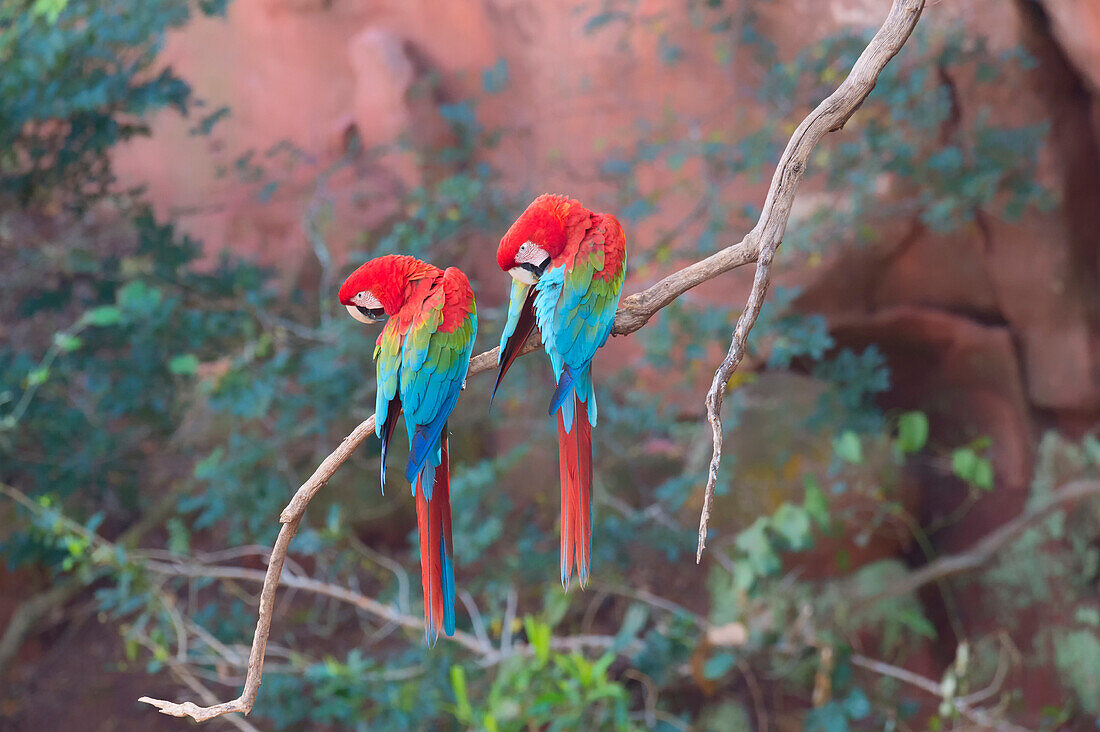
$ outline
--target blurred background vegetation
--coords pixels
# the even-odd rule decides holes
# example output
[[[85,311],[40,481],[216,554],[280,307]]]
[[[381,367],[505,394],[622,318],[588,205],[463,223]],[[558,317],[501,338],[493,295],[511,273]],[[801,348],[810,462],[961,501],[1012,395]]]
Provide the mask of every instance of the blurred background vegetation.
[[[1097,149],[1073,134],[1093,91],[1040,2],[934,5],[857,115],[816,153],[777,262],[781,272],[726,401],[727,444],[711,541],[701,566],[694,565],[695,530],[710,445],[701,399],[743,301],[744,272],[689,293],[597,360],[602,419],[597,436],[593,584],[565,595],[557,581],[555,446],[539,397],[551,387],[542,359],[523,358],[489,416],[486,379],[472,379],[451,424],[459,627],[478,642],[426,648],[420,631],[413,507],[404,490],[378,495],[376,442],[358,451],[310,506],[284,572],[318,581],[281,588],[260,694],[250,722],[260,729],[810,729],[1094,729],[1100,718],[1100,504],[1084,500],[1044,515],[983,563],[912,587],[914,571],[957,554],[1073,479],[1094,479],[1100,469],[1096,229],[1087,227],[1098,183],[1081,177]],[[0,612],[0,728],[186,729],[135,701],[140,694],[207,703],[236,697],[243,681],[264,562],[288,497],[373,405],[373,333],[343,315],[333,290],[349,269],[373,255],[398,251],[468,268],[479,296],[479,351],[495,345],[507,285],[490,258],[497,239],[532,196],[555,184],[623,220],[632,250],[628,293],[739,238],[754,222],[771,169],[794,124],[841,80],[881,19],[842,3],[785,35],[786,0],[600,0],[557,11],[505,3],[501,22],[529,28],[540,11],[611,68],[578,77],[577,94],[606,97],[616,116],[571,137],[587,167],[530,131],[561,120],[509,116],[547,88],[528,83],[539,69],[509,60],[514,48],[458,77],[408,38],[407,109],[390,141],[364,125],[337,120],[334,148],[289,138],[259,149],[239,144],[232,89],[196,86],[171,62],[213,28],[281,17],[297,24],[346,23],[342,2],[0,0]],[[229,204],[292,219],[282,245],[236,246],[233,234],[204,247],[201,224],[140,172],[193,164],[131,147],[175,129],[209,152]],[[632,105],[596,85],[623,59],[661,74],[715,73],[729,85],[695,89],[713,108],[676,104],[634,78]],[[303,41],[295,64],[318,48]],[[356,597],[382,602],[386,618]],[[278,114],[280,89],[264,95]]]

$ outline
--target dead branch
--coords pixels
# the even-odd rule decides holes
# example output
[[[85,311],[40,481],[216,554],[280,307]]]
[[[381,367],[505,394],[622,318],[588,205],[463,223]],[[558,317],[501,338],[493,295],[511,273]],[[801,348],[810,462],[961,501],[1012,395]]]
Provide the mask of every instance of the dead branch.
[[[747,309],[740,318],[729,354],[717,374],[707,399],[708,416],[715,431],[715,445],[701,526],[699,550],[701,554],[721,449],[720,405],[725,386],[743,351],[745,338],[754,323],[768,283],[768,266],[783,234],[797,187],[804,173],[810,152],[826,132],[841,128],[871,90],[884,65],[899,51],[913,30],[925,0],[894,0],[887,18],[838,90],[818,106],[797,128],[779,162],[758,224],[739,242],[670,275],[654,285],[623,300],[617,312],[613,332],[617,335],[631,334],[645,325],[652,316],[685,292],[721,274],[754,261],[760,261]],[[260,598],[259,614],[244,689],[236,700],[202,708],[190,702],[180,704],[143,697],[139,700],[155,706],[164,714],[203,721],[232,712],[251,712],[261,681],[265,647],[269,635],[274,599],[287,549],[311,499],[374,430],[376,421],[373,415],[356,427],[298,490],[280,515],[281,529],[273,549]],[[496,368],[498,352],[495,348],[471,359],[469,377]],[[532,336],[521,351],[525,354],[540,347],[536,337]]]
[[[996,676],[989,688],[978,693],[959,698],[952,698],[946,695],[942,684],[903,668],[889,664],[858,654],[851,654],[850,661],[853,665],[897,680],[919,689],[941,700],[949,700],[952,706],[967,720],[983,729],[997,730],[999,732],[1027,732],[1025,728],[1002,719],[998,719],[986,709],[977,706],[978,697],[987,698],[997,693],[1007,672],[1007,665],[1002,663],[998,667]]]
[[[204,701],[208,703],[215,703],[217,698],[211,690],[201,682],[197,676],[183,663],[170,657],[164,661],[172,674],[182,683],[189,687]],[[230,724],[243,732],[260,732],[257,728],[241,716],[233,715],[225,717]],[[147,638],[139,637],[138,642],[152,652],[156,650],[156,645]]]
[[[338,585],[288,573],[279,580],[285,586],[332,598],[348,604],[386,622],[416,631],[423,631],[423,619],[399,610],[360,593]],[[228,579],[261,583],[266,581],[265,572],[239,567],[215,566],[181,562],[167,562],[148,560],[142,562],[142,566],[155,573],[171,576]],[[479,637],[457,629],[449,640],[482,657],[481,662],[483,666],[493,665],[509,655],[534,653],[534,649],[525,644],[502,643],[502,649],[494,648],[487,636]],[[550,646],[558,650],[576,650],[586,648],[608,648],[616,639],[609,636],[575,636],[566,638],[553,638]]]
[[[71,575],[54,583],[51,587],[26,599],[15,610],[0,639],[0,673],[2,673],[18,652],[28,634],[52,611],[67,604],[89,585],[100,578],[101,573],[93,573],[87,576]],[[164,495],[156,504],[118,538],[117,543],[126,547],[133,547],[140,538],[171,516],[176,507],[176,498],[180,489],[178,485]],[[22,494],[0,483],[0,493],[16,500],[15,493]]]
[[[15,657],[29,632],[52,610],[67,604],[86,587],[85,579],[75,576],[71,576],[56,582],[51,588],[32,596],[18,605],[11,617],[0,640],[0,671],[4,670]],[[93,579],[99,577],[99,573],[91,575]]]
[[[917,570],[881,592],[857,602],[856,609],[875,603],[914,592],[928,583],[942,580],[947,577],[979,568],[988,562],[1028,528],[1034,525],[1065,504],[1100,493],[1100,481],[1090,480],[1079,480],[1068,483],[1052,492],[1041,502],[1028,508],[1014,519],[1004,524],[978,541],[966,551],[941,557]]]
[[[723,445],[721,409],[729,379],[743,358],[748,336],[757,319],[770,282],[770,267],[775,251],[782,240],[798,186],[804,176],[812,151],[825,134],[841,129],[872,91],[882,70],[904,45],[915,27],[925,4],[924,0],[894,0],[886,20],[857,60],[847,78],[798,127],[790,139],[773,176],[759,221],[741,243],[758,254],[756,272],[748,299],[735,327],[728,352],[716,371],[706,398],[707,417],[712,429],[712,452],[700,521],[697,552],[697,564],[703,553]]]

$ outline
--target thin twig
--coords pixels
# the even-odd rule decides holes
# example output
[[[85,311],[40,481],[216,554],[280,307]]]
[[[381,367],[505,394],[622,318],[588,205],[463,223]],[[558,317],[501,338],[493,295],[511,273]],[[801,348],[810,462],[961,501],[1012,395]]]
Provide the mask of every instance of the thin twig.
[[[354,606],[375,617],[401,627],[422,631],[424,619],[402,612],[396,608],[339,585],[293,574],[286,574],[281,581],[285,586],[343,602]],[[266,582],[266,574],[261,571],[241,567],[147,560],[143,566],[156,573],[183,577],[204,577],[220,579],[231,579],[252,582]],[[491,650],[474,636],[459,630],[449,639],[475,653],[485,655]]]
[[[26,637],[40,620],[52,610],[66,604],[75,597],[86,587],[98,580],[105,573],[101,570],[82,575],[73,574],[59,580],[47,590],[32,596],[20,604],[13,613],[0,639],[0,674],[15,656]],[[177,495],[181,489],[182,483],[175,483],[170,491],[165,492],[159,501],[117,539],[116,544],[126,548],[134,546],[140,538],[164,521],[175,509]],[[42,507],[14,488],[0,483],[0,494],[5,495],[33,511]],[[78,523],[74,526],[84,529]]]
[[[757,732],[768,732],[769,729],[767,713],[764,704],[763,693],[755,676],[750,665],[742,658],[737,660],[737,667],[741,672],[745,680],[751,696],[757,723],[756,728]]]
[[[338,585],[292,574],[283,575],[282,583],[288,587],[330,598],[348,604],[393,625],[420,632],[423,628],[423,621],[421,617],[403,613],[398,609],[362,594]],[[146,560],[141,566],[152,572],[169,576],[199,577],[260,583],[266,581],[266,572],[240,567]],[[525,643],[510,643],[499,649],[475,636],[457,629],[453,636],[445,638],[482,657],[482,666],[489,666],[497,663],[510,654],[534,654],[534,649]],[[586,648],[607,649],[614,645],[616,638],[611,636],[585,635],[551,639],[551,648],[563,651],[581,650]],[[515,616],[514,599],[510,596],[513,621]],[[636,649],[635,645],[624,648],[624,652]]]
[[[883,676],[893,678],[920,689],[939,699],[945,699],[943,688],[940,683],[905,669],[857,654],[852,654],[849,659],[852,664]],[[988,729],[995,729],[999,732],[1028,732],[1025,728],[1002,719],[996,719],[985,709],[972,706],[964,699],[953,699],[953,706],[965,717],[972,722]]]
[[[395,577],[398,584],[398,591],[397,595],[399,608],[404,612],[409,612],[410,604],[410,581],[408,573],[400,563],[382,553],[375,550],[364,543],[353,534],[349,538],[353,547],[362,554],[376,563],[391,571]]]
[[[758,222],[742,242],[758,253],[756,273],[746,305],[737,322],[728,351],[716,372],[706,398],[707,417],[712,431],[712,452],[700,521],[697,554],[697,563],[702,559],[723,445],[721,407],[729,380],[744,356],[748,336],[757,319],[770,282],[770,267],[776,250],[782,240],[797,190],[806,170],[811,153],[821,139],[829,132],[841,129],[870,93],[884,67],[903,46],[915,27],[926,0],[894,0],[886,20],[859,57],[847,78],[796,129],[778,163]]]
[[[629,668],[621,674],[624,679],[633,679],[639,682],[644,690],[643,699],[645,712],[644,717],[648,727],[652,729],[656,728],[656,721],[657,703],[660,691],[651,677],[632,668]]]
[[[486,646],[490,646],[491,642],[488,636],[482,616],[475,600],[468,590],[460,589],[457,594],[465,607],[471,619],[475,635],[479,641]]]
[[[740,242],[679,270],[645,290],[625,298],[616,314],[613,334],[627,335],[643,327],[654,314],[694,287],[732,269],[756,261],[758,256],[765,262],[763,276],[759,270],[749,303],[762,301],[767,282],[767,267],[785,228],[797,186],[805,170],[810,151],[825,132],[842,127],[870,91],[886,62],[902,47],[914,27],[925,0],[894,0],[888,17],[840,88],[807,117],[794,133],[773,177],[760,221]],[[287,550],[309,503],[343,463],[374,431],[376,418],[372,415],[355,429],[300,488],[280,515],[281,529],[273,549],[263,587],[246,682],[240,698],[221,704],[201,708],[190,702],[180,704],[144,697],[140,700],[155,706],[164,714],[204,721],[228,712],[251,712],[259,689],[266,643],[269,635],[275,594]],[[721,445],[719,428],[700,533],[701,554]],[[496,368],[498,349],[494,348],[471,359],[468,377]],[[534,334],[520,351],[526,354],[540,347]],[[721,406],[720,395],[713,401],[708,394],[708,408]],[[740,330],[746,336],[756,314]]]
[[[509,654],[511,651],[513,630],[512,628],[516,614],[518,597],[514,587],[509,588],[507,597],[505,613],[503,620],[500,647],[501,654]]]

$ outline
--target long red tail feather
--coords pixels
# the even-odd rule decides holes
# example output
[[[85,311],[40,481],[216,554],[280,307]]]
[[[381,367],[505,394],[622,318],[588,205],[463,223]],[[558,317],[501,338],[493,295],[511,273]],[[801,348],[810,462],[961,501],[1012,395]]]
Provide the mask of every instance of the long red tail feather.
[[[575,427],[578,463],[578,470],[580,481],[578,512],[579,524],[577,528],[578,555],[577,562],[580,583],[582,588],[587,585],[589,577],[591,544],[592,500],[591,492],[592,486],[592,464],[591,425],[588,414],[587,403],[577,400],[575,406]]]
[[[432,625],[432,605],[431,601],[433,581],[431,544],[430,535],[429,505],[424,492],[422,482],[418,475],[415,493],[420,550],[422,589],[424,600],[424,613],[425,627],[429,633]]]
[[[567,431],[562,412],[558,412],[559,461],[561,492],[561,574],[563,586],[569,587],[575,564],[581,588],[586,585],[589,577],[591,537],[591,492],[592,474],[591,427],[588,417],[587,404],[574,396],[574,415],[572,428]]]
[[[430,643],[435,644],[441,629],[449,636],[454,633],[454,589],[453,568],[450,563],[453,552],[451,533],[451,515],[449,495],[449,458],[447,441],[445,437],[442,444],[442,461],[435,471],[435,479],[430,502],[426,498],[421,479],[417,478],[416,493],[416,502],[426,634]]]
[[[572,487],[575,483],[571,457],[570,436],[566,431],[563,414],[559,410],[558,417],[560,487],[561,498],[560,511],[560,556],[562,585],[567,588],[572,574],[574,553],[572,522]]]

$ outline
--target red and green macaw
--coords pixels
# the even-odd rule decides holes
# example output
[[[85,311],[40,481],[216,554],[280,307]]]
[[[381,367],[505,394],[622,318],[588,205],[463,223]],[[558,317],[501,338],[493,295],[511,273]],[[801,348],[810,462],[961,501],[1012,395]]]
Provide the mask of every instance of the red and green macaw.
[[[441,627],[448,636],[455,632],[455,592],[449,487],[449,462],[446,424],[464,385],[477,328],[476,305],[467,277],[457,267],[443,270],[409,256],[387,255],[368,261],[352,273],[340,288],[339,298],[354,319],[370,324],[388,317],[376,345],[374,356],[377,370],[376,431],[382,442],[381,482],[384,491],[387,452],[399,415],[403,410],[411,450],[405,474],[412,485],[417,513],[427,638],[434,645]]]
[[[591,378],[591,362],[596,351],[603,345],[611,333],[625,275],[625,238],[619,222],[611,215],[592,212],[570,197],[546,194],[535,199],[502,237],[496,256],[499,266],[513,277],[507,322],[500,342],[499,368],[493,395],[537,323],[558,384],[550,402],[549,414],[558,413],[559,462],[561,493],[561,580],[568,589],[575,564],[582,589],[589,579],[592,510],[591,497],[592,469],[591,430],[598,418]]]

